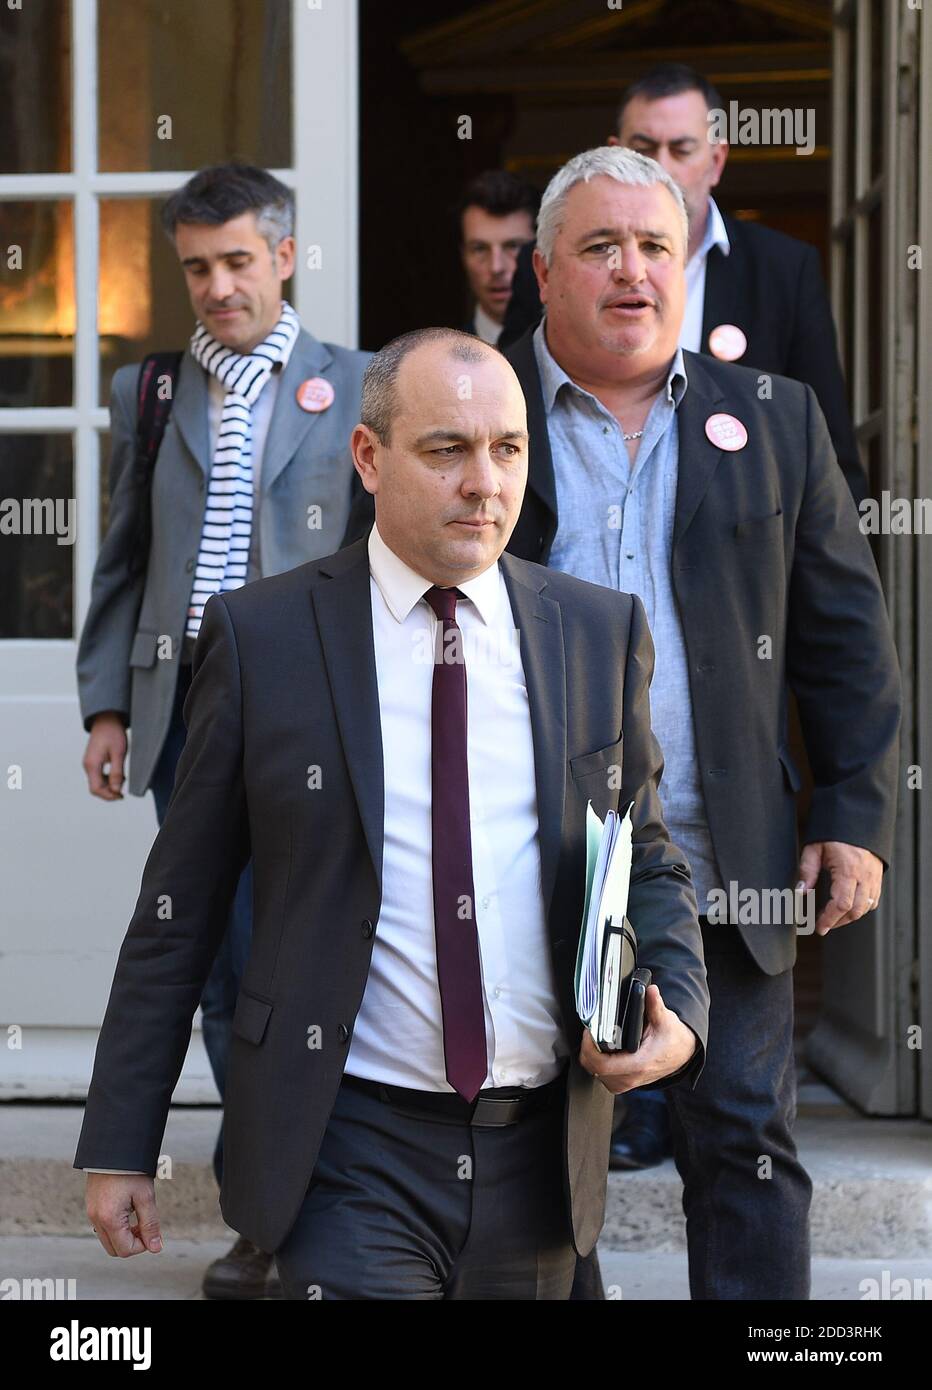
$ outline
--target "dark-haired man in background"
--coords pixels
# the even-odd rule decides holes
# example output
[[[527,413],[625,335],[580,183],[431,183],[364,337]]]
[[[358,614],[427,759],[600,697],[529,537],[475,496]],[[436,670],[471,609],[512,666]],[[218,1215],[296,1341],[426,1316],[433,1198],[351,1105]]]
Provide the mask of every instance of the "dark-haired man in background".
[[[160,825],[165,816],[186,736],[183,708],[191,680],[193,647],[207,599],[265,575],[280,573],[335,550],[346,526],[354,471],[347,440],[358,418],[362,377],[369,355],[320,342],[305,330],[281,290],[295,267],[294,200],[291,191],[263,169],[232,164],[203,169],[165,203],[161,219],[179,257],[197,324],[172,387],[172,409],[151,478],[151,550],[142,568],[133,564],[140,498],[135,479],[139,364],[117,371],[111,397],[110,521],[94,572],[92,596],[78,651],[77,670],[82,719],[90,735],[84,760],[90,793],[106,801],[122,800],[128,725],[134,730],[128,791],[139,797],[152,790]],[[227,932],[201,997],[204,1040],[218,1092],[224,1095],[233,1011],[251,940],[252,868],[247,864],[236,891]],[[267,1291],[271,1257],[243,1238],[205,1273],[204,1293],[215,1298],[259,1298]],[[222,1123],[213,1160],[218,1185],[222,1177]]]
[[[473,179],[467,187],[458,207],[458,216],[462,261],[474,307],[465,329],[492,345],[497,343],[504,322],[519,252],[524,245],[533,242],[536,217],[540,196],[536,189],[506,170],[489,170]]]
[[[709,111],[725,109],[719,92],[694,69],[678,62],[657,65],[626,89],[620,102],[616,130],[606,143],[627,146],[659,162],[683,191],[689,223],[685,310],[679,346],[766,372],[787,376],[812,386],[826,420],[838,460],[856,502],[867,496],[867,482],[850,419],[832,316],[816,247],[755,222],[741,221],[721,212],[711,195],[721,179],[728,156],[728,143],[711,141]],[[508,346],[539,322],[542,311],[529,243],[519,257],[500,347]]]

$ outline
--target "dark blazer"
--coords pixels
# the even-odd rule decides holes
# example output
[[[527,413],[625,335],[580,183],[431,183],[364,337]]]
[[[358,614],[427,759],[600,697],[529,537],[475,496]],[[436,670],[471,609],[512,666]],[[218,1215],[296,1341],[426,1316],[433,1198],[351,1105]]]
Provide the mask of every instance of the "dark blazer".
[[[225,1101],[222,1209],[226,1222],[267,1251],[274,1251],[290,1230],[306,1191],[336,1095],[365,985],[380,911],[384,785],[367,545],[365,539],[337,554],[208,600],[195,653],[193,683],[185,707],[188,735],[168,813],[147,862],[136,908],[121,950],[99,1042],[75,1166],[155,1171],[169,1105],[185,1054],[201,990],[222,937],[239,872],[251,854],[255,878],[253,939],[233,1022]],[[502,565],[521,641],[534,741],[544,899],[557,989],[570,1049],[564,1152],[565,1187],[577,1250],[591,1251],[603,1221],[613,1096],[576,1061],[582,1032],[574,1007],[573,978],[584,892],[587,800],[602,814],[634,800],[634,856],[628,912],[665,1001],[699,1037],[697,1052],[684,1069],[654,1086],[694,1085],[703,1064],[709,999],[689,867],[665,831],[657,791],[662,756],[650,729],[648,691],[654,651],[641,601],[505,555]],[[620,766],[621,789],[611,790],[608,770]],[[308,768],[320,767],[319,787],[308,790]],[[309,1029],[320,1027],[322,1046],[308,1047]]]
[[[756,371],[686,351],[688,387],[678,411],[679,465],[671,575],[686,644],[700,774],[712,840],[723,882],[761,891],[792,886],[797,865],[796,795],[802,784],[787,741],[787,688],[795,692],[815,787],[804,831],[806,841],[838,840],[868,848],[888,863],[892,849],[897,784],[900,690],[898,666],[876,565],[835,459],[826,424],[811,387],[774,375],[772,400],[759,400]],[[507,550],[546,565],[557,526],[557,500],[546,416],[530,330],[505,353],[514,366],[526,398],[530,439],[529,479],[522,510]],[[796,932],[779,924],[741,927],[754,959],[766,973],[779,973],[794,964]],[[737,453],[722,452],[705,437],[705,420],[718,411],[736,415],[748,429],[749,444]],[[369,528],[371,497],[358,489],[345,540]],[[760,638],[772,638],[772,657],[759,658]]]
[[[713,329],[723,324],[735,324],[745,332],[748,347],[739,362],[764,373],[779,373],[812,386],[827,422],[837,458],[856,503],[868,495],[868,482],[855,440],[839,358],[834,324],[816,247],[755,222],[741,221],[723,214],[731,248],[727,257],[715,246],[709,253],[706,272],[701,351],[709,353],[708,338]],[[534,242],[521,248],[499,347],[506,348],[539,322],[542,311],[532,261]]]

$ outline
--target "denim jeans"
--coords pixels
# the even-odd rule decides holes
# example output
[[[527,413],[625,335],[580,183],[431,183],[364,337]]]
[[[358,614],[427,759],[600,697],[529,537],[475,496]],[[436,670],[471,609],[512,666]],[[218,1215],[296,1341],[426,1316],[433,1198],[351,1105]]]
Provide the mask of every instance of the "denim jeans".
[[[203,1040],[217,1088],[222,1100],[224,1094],[233,1013],[250,948],[252,913],[252,864],[250,860],[241,875],[231,909],[227,930],[204,987],[201,1002]],[[159,826],[163,822],[174,786],[176,768],[185,742],[186,732],[182,714],[184,701],[191,683],[191,665],[181,665],[169,729],[151,783]],[[218,1187],[222,1179],[223,1125],[222,1117],[213,1158],[213,1165]]]
[[[676,1087],[664,1092],[635,1092],[627,1098],[637,1106],[666,1103],[669,1107],[676,1164],[684,1185],[683,1204],[686,1217],[691,1299],[697,1300],[807,1300],[810,1295],[809,1212],[812,1184],[797,1155],[793,1132],[796,1115],[796,1075],[793,1042],[793,969],[769,977],[756,966],[735,925],[710,925],[701,920],[711,1002],[708,1048],[703,1072],[694,1090]]]

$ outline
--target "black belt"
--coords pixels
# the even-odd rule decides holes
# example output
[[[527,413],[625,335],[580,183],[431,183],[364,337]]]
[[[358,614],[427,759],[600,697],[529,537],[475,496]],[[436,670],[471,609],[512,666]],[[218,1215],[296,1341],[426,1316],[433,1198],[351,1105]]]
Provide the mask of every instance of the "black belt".
[[[386,1084],[344,1073],[341,1083],[351,1089],[363,1092],[412,1115],[480,1127],[500,1127],[514,1124],[562,1099],[567,1075],[565,1071],[550,1082],[538,1087],[500,1087],[480,1091],[474,1102],[468,1102],[456,1092],[428,1092]]]

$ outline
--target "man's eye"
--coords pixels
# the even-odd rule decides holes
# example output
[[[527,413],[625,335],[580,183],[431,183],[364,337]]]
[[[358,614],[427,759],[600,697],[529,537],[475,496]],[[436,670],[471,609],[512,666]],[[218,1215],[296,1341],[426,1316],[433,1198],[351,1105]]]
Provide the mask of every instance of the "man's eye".
[[[667,248],[661,244],[651,241],[642,243],[644,250],[653,251],[664,252]]]
[[[603,242],[601,243],[593,244],[587,248],[587,251],[602,254],[612,249],[614,243]]]
[[[507,451],[507,457],[513,457],[521,452],[519,446],[509,442],[502,442],[497,446],[500,451]]]
[[[452,457],[462,446],[456,445],[444,446],[438,449],[431,451],[435,456],[446,458]]]

